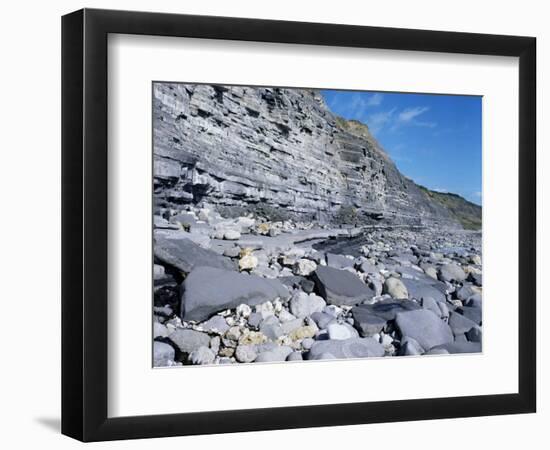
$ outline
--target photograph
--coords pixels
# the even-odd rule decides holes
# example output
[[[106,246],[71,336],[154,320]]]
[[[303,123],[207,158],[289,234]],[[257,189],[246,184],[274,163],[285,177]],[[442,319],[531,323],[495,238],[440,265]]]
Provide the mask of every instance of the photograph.
[[[430,355],[469,354],[482,352],[482,97],[476,96],[202,84],[154,81],[152,86],[153,168],[153,367],[163,367]]]

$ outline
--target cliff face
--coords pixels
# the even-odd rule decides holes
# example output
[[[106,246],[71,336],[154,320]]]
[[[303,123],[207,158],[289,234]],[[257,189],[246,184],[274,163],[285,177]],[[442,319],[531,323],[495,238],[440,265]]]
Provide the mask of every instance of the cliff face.
[[[156,207],[169,207],[204,201],[215,205],[224,216],[234,216],[249,212],[263,215],[273,220],[288,218],[306,221],[360,223],[379,222],[417,225],[435,223],[446,226],[461,227],[444,206],[432,199],[414,183],[402,175],[363,125],[338,118],[330,112],[320,94],[314,90],[201,85],[170,83],[154,83],[153,94],[154,192]]]

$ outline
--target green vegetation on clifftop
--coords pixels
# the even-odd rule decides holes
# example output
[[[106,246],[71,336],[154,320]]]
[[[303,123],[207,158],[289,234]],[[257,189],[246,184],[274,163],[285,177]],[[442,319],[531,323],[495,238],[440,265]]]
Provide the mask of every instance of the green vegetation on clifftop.
[[[464,229],[473,230],[480,230],[482,225],[482,207],[468,201],[457,194],[432,191],[423,186],[418,185],[421,190],[425,192],[426,195],[448,209],[455,218],[460,222]]]

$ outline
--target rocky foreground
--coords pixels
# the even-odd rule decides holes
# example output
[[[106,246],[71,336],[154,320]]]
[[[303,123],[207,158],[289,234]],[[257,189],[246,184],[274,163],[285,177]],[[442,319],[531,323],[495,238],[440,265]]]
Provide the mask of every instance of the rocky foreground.
[[[224,218],[208,207],[185,206],[182,210],[163,209],[154,218],[154,366],[202,365],[443,354],[480,352],[482,336],[482,309],[481,232],[423,227],[391,227],[335,228],[291,221],[273,222],[259,216],[248,215],[233,219]]]

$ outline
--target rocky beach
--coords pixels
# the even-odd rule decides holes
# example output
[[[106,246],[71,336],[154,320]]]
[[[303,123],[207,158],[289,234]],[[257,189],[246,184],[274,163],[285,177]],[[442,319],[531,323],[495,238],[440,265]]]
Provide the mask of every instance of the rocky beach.
[[[154,367],[452,354],[481,352],[482,335],[481,208],[455,195],[431,192],[403,176],[363,124],[333,116],[316,90],[261,88],[155,83],[153,91],[154,177],[153,241],[154,245],[153,360]]]

